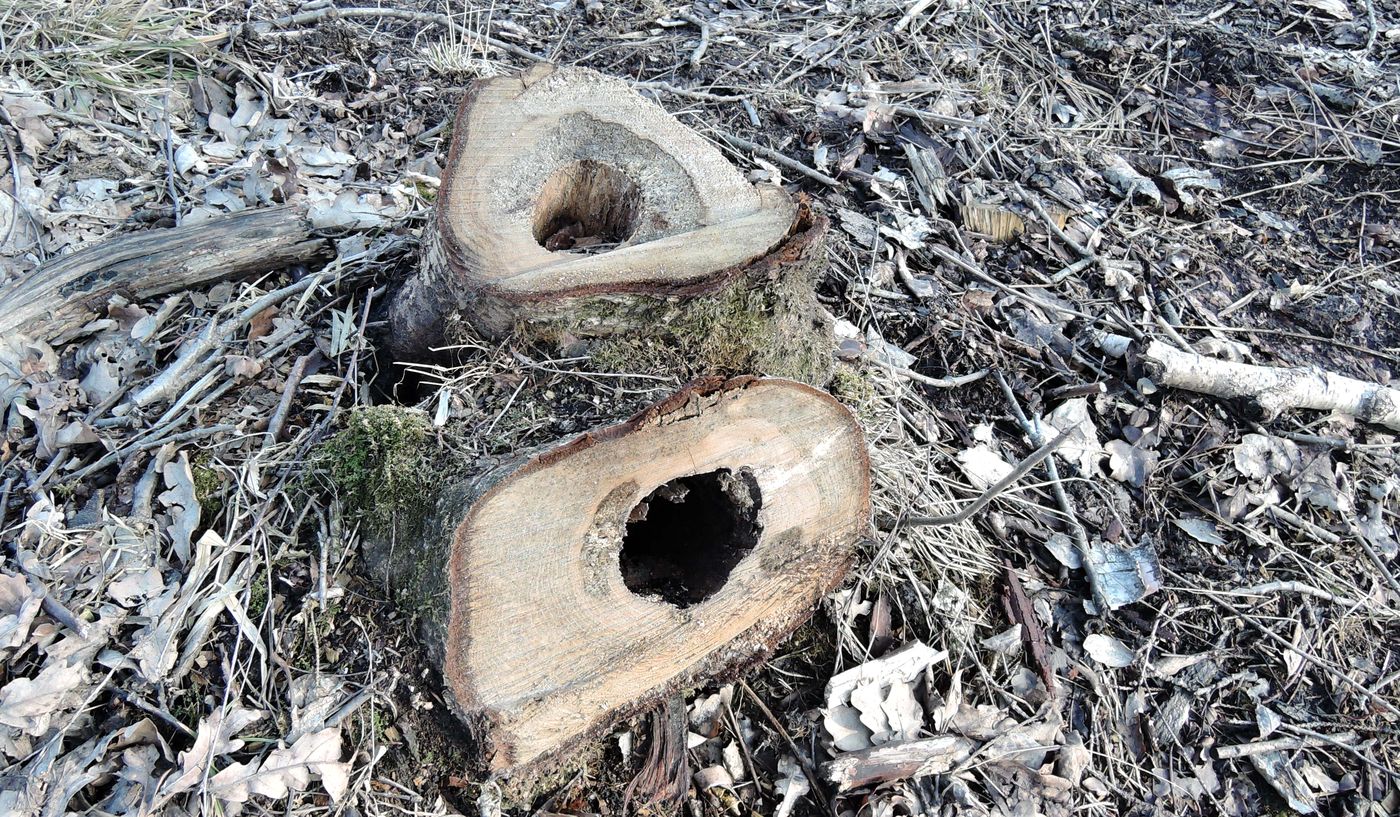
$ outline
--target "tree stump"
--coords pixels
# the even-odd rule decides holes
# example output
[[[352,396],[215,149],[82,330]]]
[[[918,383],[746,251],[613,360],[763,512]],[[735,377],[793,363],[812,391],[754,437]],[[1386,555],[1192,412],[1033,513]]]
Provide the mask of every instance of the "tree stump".
[[[449,476],[453,467],[432,466],[432,482],[442,485],[416,518],[366,537],[367,563],[423,621],[429,651],[441,668],[448,700],[469,727],[489,770],[528,778],[625,717],[646,711],[663,697],[759,661],[809,615],[816,602],[840,581],[869,525],[869,462],[861,429],[847,410],[826,393],[791,380],[745,378],[697,380],[670,398],[623,422],[474,473]]]
[[[708,368],[792,376],[813,382],[824,379],[830,368],[830,327],[815,301],[812,276],[824,260],[825,220],[775,186],[751,186],[717,149],[621,81],[586,69],[536,66],[520,75],[477,81],[461,103],[436,208],[424,233],[421,270],[398,292],[391,309],[391,349],[399,357],[420,356],[452,339],[454,321],[464,321],[487,338],[518,331],[534,337],[590,339],[620,334],[664,340]]]

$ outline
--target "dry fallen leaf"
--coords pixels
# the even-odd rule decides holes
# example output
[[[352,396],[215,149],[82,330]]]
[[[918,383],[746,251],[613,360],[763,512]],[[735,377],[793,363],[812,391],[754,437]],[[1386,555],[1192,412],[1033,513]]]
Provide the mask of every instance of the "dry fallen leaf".
[[[53,718],[65,716],[82,702],[83,690],[87,685],[88,675],[86,661],[70,660],[57,661],[51,659],[33,679],[22,677],[13,679],[0,690],[0,725],[12,727],[34,736],[41,735],[48,730]]]
[[[1294,487],[1300,497],[1313,506],[1330,510],[1343,514],[1350,515],[1353,508],[1353,500],[1349,490],[1341,487],[1329,452],[1323,452],[1312,458],[1294,480]]]
[[[197,499],[192,470],[186,452],[181,451],[178,458],[166,464],[163,474],[167,490],[159,495],[159,500],[170,511],[171,521],[168,530],[177,556],[181,562],[188,562],[191,550],[191,538],[200,521],[200,505]]]
[[[824,723],[838,751],[851,751],[890,741],[911,739],[921,732],[926,714],[914,695],[913,687],[930,667],[948,655],[916,641],[837,675],[827,684]]]
[[[180,753],[181,774],[168,781],[162,788],[162,792],[167,795],[185,791],[193,787],[203,778],[205,771],[216,758],[241,750],[245,743],[235,737],[249,726],[265,717],[266,712],[246,709],[235,703],[217,710],[200,722],[193,745],[187,750]]]
[[[107,594],[124,607],[132,607],[148,599],[157,597],[166,589],[160,570],[153,566],[145,570],[128,572],[119,579],[110,583],[107,587]]]
[[[1201,543],[1216,546],[1222,546],[1226,544],[1225,540],[1219,535],[1216,525],[1209,520],[1198,517],[1185,517],[1172,520],[1175,525]]]
[[[1290,440],[1259,434],[1246,434],[1232,452],[1236,470],[1249,479],[1261,482],[1275,475],[1291,476],[1300,470],[1302,463],[1298,446]]]
[[[1087,398],[1075,398],[1066,401],[1057,407],[1044,420],[1062,434],[1068,434],[1069,438],[1055,451],[1056,455],[1068,462],[1076,462],[1082,474],[1089,475],[1098,473],[1098,463],[1103,455],[1103,449],[1089,413]]]
[[[1134,653],[1119,640],[1111,636],[1096,633],[1088,636],[1084,639],[1084,649],[1095,661],[1105,666],[1120,668],[1132,665],[1135,660]]]
[[[1057,754],[1055,769],[1058,775],[1070,781],[1071,785],[1078,786],[1083,778],[1084,772],[1090,767],[1091,755],[1078,731],[1069,731]]]
[[[341,736],[339,728],[330,728],[305,735],[290,746],[274,750],[259,764],[233,763],[208,780],[209,791],[219,799],[229,802],[245,802],[251,795],[260,795],[273,799],[282,799],[293,793],[308,789],[312,773],[318,775],[333,801],[338,801],[348,789],[348,763],[341,762]]]
[[[1142,487],[1150,475],[1155,471],[1159,457],[1158,453],[1128,443],[1123,440],[1111,440],[1104,446],[1110,457],[1110,470],[1112,478],[1136,487]]]
[[[1115,154],[1110,154],[1105,157],[1104,177],[1124,199],[1131,200],[1139,196],[1160,205],[1163,194],[1153,181],[1137,171],[1122,157]]]
[[[958,453],[957,458],[968,479],[978,488],[985,489],[995,484],[1016,469],[985,444],[979,444]]]
[[[881,705],[889,730],[887,740],[891,741],[910,740],[918,738],[922,734],[925,713],[915,698],[913,684],[906,681],[896,681],[891,684],[889,691]]]
[[[31,626],[42,604],[42,598],[34,592],[28,581],[19,576],[0,574],[0,657],[4,657],[4,650],[20,647],[28,638]]]
[[[1250,754],[1249,758],[1262,777],[1287,801],[1289,807],[1300,814],[1306,815],[1316,813],[1316,797],[1307,782],[1283,752],[1273,751]]]
[[[854,751],[871,745],[871,732],[861,721],[860,713],[852,707],[843,705],[828,709],[824,716],[824,726],[832,738],[834,747],[840,751]]]
[[[1055,532],[1046,539],[1045,546],[1065,568],[1078,569],[1082,564],[1082,559],[1074,540],[1064,533]]]

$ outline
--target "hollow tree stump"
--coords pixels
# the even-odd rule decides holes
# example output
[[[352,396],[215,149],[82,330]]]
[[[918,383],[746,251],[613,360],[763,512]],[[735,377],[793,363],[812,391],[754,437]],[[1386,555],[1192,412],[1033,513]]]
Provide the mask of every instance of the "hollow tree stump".
[[[565,758],[568,749],[681,689],[745,667],[767,655],[841,578],[869,524],[869,474],[864,438],[851,413],[825,393],[791,380],[745,378],[700,380],[627,421],[528,454],[480,474],[439,478],[444,487],[418,521],[369,537],[366,562],[422,617],[429,650],[441,667],[448,700],[470,728],[488,769],[524,776]]]
[[[518,75],[475,82],[460,107],[436,208],[424,233],[421,270],[398,292],[391,309],[391,350],[399,357],[414,357],[452,340],[454,321],[463,321],[488,338],[519,330],[533,337],[590,339],[620,334],[666,340],[707,368],[752,371],[821,381],[830,369],[830,328],[815,300],[812,278],[824,260],[825,219],[775,186],[749,184],[716,148],[622,82],[585,69],[538,66]]]

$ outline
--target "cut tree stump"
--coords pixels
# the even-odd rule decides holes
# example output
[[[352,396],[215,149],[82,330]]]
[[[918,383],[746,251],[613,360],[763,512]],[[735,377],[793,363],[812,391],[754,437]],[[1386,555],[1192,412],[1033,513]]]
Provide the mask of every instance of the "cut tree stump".
[[[433,467],[433,482],[443,484],[418,517],[366,537],[366,561],[405,606],[420,613],[430,653],[441,667],[448,699],[470,728],[487,768],[522,780],[567,758],[567,750],[679,690],[741,669],[764,657],[810,614],[817,601],[840,581],[869,526],[869,473],[864,437],[852,415],[828,394],[795,381],[744,377],[701,379],[629,420],[535,452],[481,473],[450,477],[451,467]]]
[[[830,329],[815,300],[812,275],[822,265],[826,220],[775,186],[749,184],[715,147],[621,81],[584,69],[541,65],[520,74],[477,81],[461,103],[435,212],[423,237],[422,268],[397,294],[391,314],[393,352],[400,357],[416,357],[453,340],[453,322],[464,321],[487,338],[519,330],[534,337],[587,339],[620,334],[665,337],[689,355],[697,349],[710,367],[819,379],[830,367]],[[715,331],[728,334],[723,343],[705,342]]]
[[[0,335],[19,333],[54,344],[80,329],[94,317],[106,314],[107,301],[115,294],[139,300],[265,272],[331,255],[331,242],[314,235],[305,207],[286,206],[251,210],[192,225],[124,234],[92,245],[46,263],[0,292]]]

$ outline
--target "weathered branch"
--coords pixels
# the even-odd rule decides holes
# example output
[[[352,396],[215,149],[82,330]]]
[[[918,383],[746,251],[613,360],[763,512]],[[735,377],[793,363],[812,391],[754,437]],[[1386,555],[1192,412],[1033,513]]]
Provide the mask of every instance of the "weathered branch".
[[[1304,409],[1337,412],[1400,431],[1400,390],[1328,372],[1315,367],[1282,368],[1238,363],[1179,350],[1159,341],[1151,341],[1143,354],[1155,382],[1160,385],[1189,390],[1224,398],[1244,398],[1256,403],[1269,419],[1288,409]],[[1123,340],[1128,339],[1109,336],[1104,341]]]
[[[93,316],[102,315],[109,299],[115,294],[138,300],[252,275],[308,261],[329,253],[329,242],[314,236],[303,207],[288,206],[247,211],[193,225],[127,234],[95,244],[49,262],[11,284],[0,296],[0,335],[19,333],[51,342],[61,340],[82,328]]]

